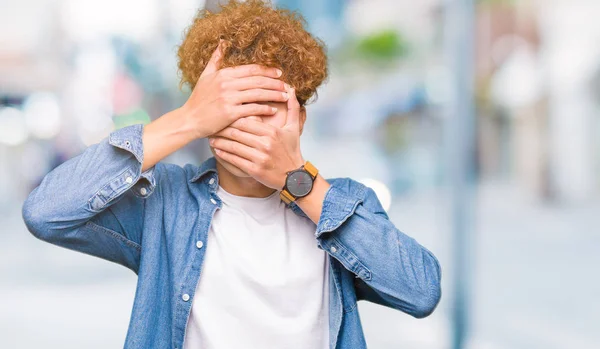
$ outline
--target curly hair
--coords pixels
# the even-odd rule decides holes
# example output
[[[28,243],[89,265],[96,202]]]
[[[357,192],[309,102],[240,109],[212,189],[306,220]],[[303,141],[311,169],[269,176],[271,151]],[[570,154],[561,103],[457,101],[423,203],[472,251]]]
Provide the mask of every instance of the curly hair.
[[[221,7],[221,12],[213,13],[206,10],[200,10],[192,24],[187,30],[183,41],[178,51],[178,66],[181,73],[181,84],[188,84],[192,90],[222,38],[222,57],[221,68],[249,64],[258,64],[281,69],[283,73],[281,79],[296,89],[296,94],[300,105],[304,106],[312,96],[316,96],[316,90],[327,78],[327,59],[323,42],[309,34],[305,28],[305,21],[301,15],[284,9],[274,9],[265,0],[249,0],[245,2],[232,0]]]

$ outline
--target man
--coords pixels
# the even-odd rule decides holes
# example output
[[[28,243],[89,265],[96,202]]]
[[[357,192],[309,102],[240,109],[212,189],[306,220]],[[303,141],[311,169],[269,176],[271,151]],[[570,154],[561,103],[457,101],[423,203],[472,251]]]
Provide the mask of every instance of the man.
[[[49,173],[24,203],[23,216],[30,231],[42,240],[122,264],[138,274],[138,284],[125,348],[336,348],[353,349],[366,347],[356,303],[361,299],[392,307],[419,318],[429,315],[440,300],[440,270],[436,257],[392,224],[372,190],[348,178],[325,180],[301,154],[299,140],[306,117],[304,106],[327,75],[324,47],[306,31],[298,15],[272,8],[260,0],[251,0],[244,3],[230,2],[218,13],[201,12],[188,31],[179,53],[183,81],[194,87],[188,102],[149,124],[124,127]],[[214,156],[199,166],[187,165],[183,168],[158,162],[194,139],[208,137]]]

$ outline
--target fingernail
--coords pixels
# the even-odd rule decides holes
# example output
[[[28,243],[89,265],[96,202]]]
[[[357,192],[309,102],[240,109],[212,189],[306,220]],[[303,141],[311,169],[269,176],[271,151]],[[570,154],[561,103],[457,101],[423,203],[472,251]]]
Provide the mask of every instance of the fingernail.
[[[278,109],[274,107],[271,107],[271,109],[272,113],[276,113]]]
[[[276,71],[277,77],[283,76],[282,75],[282,71],[280,69],[276,69]]]
[[[291,88],[290,85],[289,85],[286,83],[284,83],[284,86],[286,90],[289,90]]]
[[[209,142],[212,146],[214,143],[214,138],[210,138],[209,141]]]
[[[289,97],[288,93],[284,92],[282,94],[285,100],[287,100]]]

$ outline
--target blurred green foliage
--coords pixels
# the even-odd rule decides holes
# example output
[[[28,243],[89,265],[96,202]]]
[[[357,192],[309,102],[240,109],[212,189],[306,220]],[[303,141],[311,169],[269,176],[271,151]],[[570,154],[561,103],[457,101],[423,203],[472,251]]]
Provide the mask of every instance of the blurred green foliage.
[[[408,50],[408,46],[406,40],[395,30],[391,29],[387,29],[359,39],[356,45],[356,50],[359,56],[369,59],[389,60],[398,58],[406,54]]]

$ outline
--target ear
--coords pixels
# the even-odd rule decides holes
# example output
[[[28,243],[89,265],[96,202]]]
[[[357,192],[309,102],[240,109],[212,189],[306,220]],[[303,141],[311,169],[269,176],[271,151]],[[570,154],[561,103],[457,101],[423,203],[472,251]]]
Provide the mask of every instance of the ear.
[[[300,109],[299,128],[300,126],[300,135],[302,135],[303,129],[306,119],[306,108],[303,106],[301,106]]]

